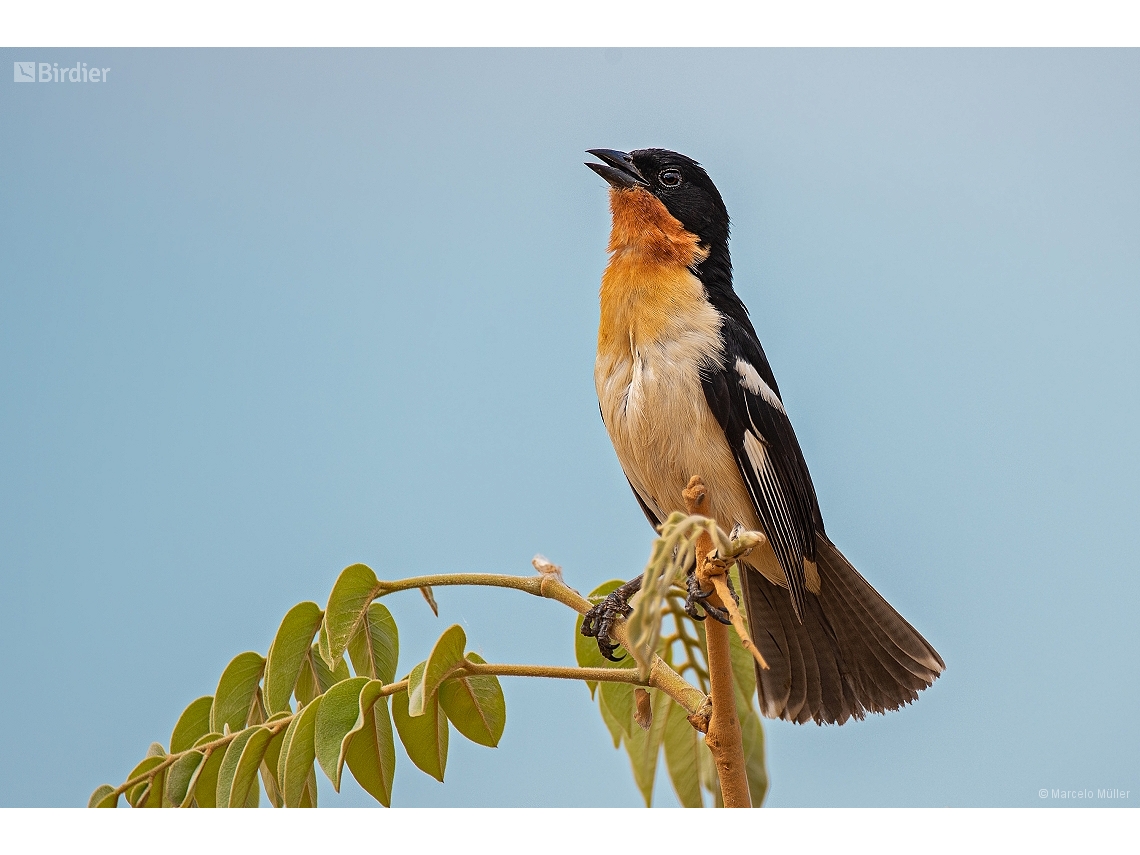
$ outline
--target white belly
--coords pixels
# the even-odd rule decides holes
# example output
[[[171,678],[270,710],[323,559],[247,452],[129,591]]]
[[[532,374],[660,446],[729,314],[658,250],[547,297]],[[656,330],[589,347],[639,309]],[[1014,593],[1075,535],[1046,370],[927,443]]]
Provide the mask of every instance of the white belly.
[[[693,475],[699,475],[710,488],[713,515],[726,530],[738,523],[756,529],[758,522],[732,454],[720,426],[708,408],[699,375],[701,361],[693,342],[682,339],[632,346],[629,352],[607,356],[599,354],[595,369],[595,378],[603,419],[625,473],[646,504],[663,520],[672,511],[684,509],[681,493]]]
[[[685,510],[681,493],[693,475],[699,475],[709,488],[710,514],[726,532],[738,524],[752,530],[761,530],[760,522],[724,433],[707,405],[699,373],[701,361],[693,342],[684,338],[636,346],[631,339],[630,351],[606,355],[599,352],[595,367],[595,381],[604,422],[626,477],[648,507],[663,521],[672,512]],[[749,555],[747,562],[774,583],[787,587],[784,575],[768,543]],[[818,582],[810,587],[818,592]]]

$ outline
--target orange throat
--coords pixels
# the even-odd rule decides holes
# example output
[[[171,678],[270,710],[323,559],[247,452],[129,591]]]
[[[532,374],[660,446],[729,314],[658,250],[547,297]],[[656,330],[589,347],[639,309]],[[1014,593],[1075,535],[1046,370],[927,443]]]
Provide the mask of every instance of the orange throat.
[[[670,324],[705,303],[703,289],[691,268],[708,256],[698,239],[670,214],[662,202],[644,189],[610,190],[612,229],[608,248],[611,258],[603,275],[600,295],[601,315],[598,346],[600,354],[616,347],[627,349],[637,340],[656,340]]]

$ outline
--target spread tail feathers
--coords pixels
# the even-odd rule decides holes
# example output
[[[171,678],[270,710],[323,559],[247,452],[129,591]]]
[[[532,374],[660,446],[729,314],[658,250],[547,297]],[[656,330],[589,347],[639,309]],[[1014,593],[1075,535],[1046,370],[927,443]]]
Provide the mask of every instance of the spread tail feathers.
[[[757,671],[760,708],[764,716],[798,722],[843,723],[852,717],[862,720],[868,712],[887,712],[916,700],[918,691],[931,685],[946,666],[931,645],[875,591],[825,536],[817,534],[816,553],[821,589],[818,596],[808,595],[803,623],[797,621],[788,592],[750,569],[740,574],[752,637],[771,668]]]

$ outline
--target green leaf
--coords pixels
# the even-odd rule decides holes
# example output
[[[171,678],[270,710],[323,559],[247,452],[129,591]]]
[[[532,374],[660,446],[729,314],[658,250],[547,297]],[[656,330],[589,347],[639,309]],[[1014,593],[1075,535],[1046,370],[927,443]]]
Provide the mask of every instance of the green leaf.
[[[689,808],[699,808],[703,806],[700,783],[698,751],[706,750],[698,738],[697,733],[687,720],[687,712],[678,704],[670,702],[668,706],[666,729],[663,740],[667,768],[675,792],[682,807]]]
[[[231,732],[244,730],[255,703],[258,686],[266,661],[256,652],[247,652],[238,655],[227,666],[220,679],[210,714],[210,731],[221,732],[227,724]]]
[[[756,678],[755,661],[751,654],[745,649],[738,635],[734,630],[728,633],[730,641],[730,661],[734,679],[734,684],[737,690],[737,701],[738,707],[743,699],[745,706],[750,706],[752,697],[756,694]]]
[[[161,808],[164,788],[164,781],[167,770],[165,769],[155,776],[139,799],[138,807],[145,808]]]
[[[196,740],[210,731],[210,714],[213,700],[212,696],[204,696],[195,700],[184,710],[175,726],[171,736],[170,745],[170,753],[174,754],[182,752],[193,746]]]
[[[218,777],[216,801],[219,807],[257,807],[259,790],[257,773],[273,735],[267,727],[261,726],[246,729],[230,743],[222,762]]]
[[[460,733],[475,743],[491,747],[497,746],[505,727],[506,718],[505,699],[498,678],[492,675],[454,677],[445,681],[438,690],[439,703],[447,717]],[[484,660],[475,653],[468,653],[465,658],[473,663],[485,664]]]
[[[423,714],[413,717],[409,713],[408,693],[401,692],[392,696],[392,713],[397,731],[410,759],[421,770],[442,782],[446,764],[448,744],[448,726],[446,716],[442,715],[436,697],[427,702]],[[422,668],[424,663],[416,667]]]
[[[407,694],[409,715],[415,716],[422,715],[425,707],[424,700],[423,683],[427,664],[426,660],[415,665],[407,678],[408,682]]]
[[[317,603],[303,602],[291,608],[282,621],[268,652],[265,669],[264,696],[267,708],[270,713],[289,711],[289,701],[300,674],[304,660],[322,620],[323,613]]]
[[[620,726],[625,737],[629,737],[635,730],[640,730],[633,720],[634,707],[633,686],[627,683],[603,682],[600,687],[601,704],[607,707],[612,717]]]
[[[312,701],[312,699],[323,694],[336,684],[351,677],[347,662],[343,659],[338,660],[336,667],[330,670],[320,655],[317,645],[313,645],[303,662],[301,673],[297,682],[295,693],[299,703],[303,706]]]
[[[634,726],[625,741],[626,749],[630,759],[635,781],[648,807],[652,805],[652,795],[657,765],[667,721],[667,707],[668,697],[658,690],[651,690],[651,707],[653,714],[653,720],[649,730],[644,730],[639,726]]]
[[[426,704],[437,692],[445,677],[463,661],[466,639],[463,629],[458,625],[452,625],[438,639],[431,652],[425,666],[422,681],[417,681],[413,690],[413,685],[409,685],[409,712],[413,717],[423,714]]]
[[[745,715],[741,716],[742,742],[746,765],[746,771],[749,787],[752,807],[759,808],[763,803],[768,787],[768,779],[765,760],[765,749],[763,728],[758,714],[750,709]]]
[[[180,807],[186,799],[190,784],[204,756],[202,752],[191,751],[175,761],[166,773],[165,790],[163,797],[163,807]]]
[[[241,753],[249,739],[255,734],[257,728],[250,728],[240,731],[225,747],[223,757],[219,768],[215,792],[215,807],[228,808],[231,794],[233,779],[237,769]]]
[[[206,808],[216,807],[216,795],[218,774],[226,751],[225,747],[212,750],[199,765],[194,777],[188,787],[188,793],[192,795],[194,801],[199,807]],[[212,733],[199,739],[194,747],[198,747],[221,738],[222,734]]]
[[[309,775],[305,782],[298,802],[296,807],[301,808],[315,808],[318,806],[317,801],[318,793],[316,772],[315,767],[310,767]]]
[[[330,669],[334,668],[338,659],[342,656],[348,641],[363,619],[369,605],[380,592],[380,586],[374,572],[364,564],[354,564],[343,570],[331,593],[325,613],[322,634],[320,640],[320,654]]]
[[[359,627],[349,640],[347,649],[357,675],[369,677],[387,684],[394,682],[397,666],[399,644],[397,626],[390,612],[383,604],[375,602],[370,604]]]
[[[577,664],[581,667],[614,667],[618,664],[605,659],[601,654],[595,638],[582,635],[583,616],[579,615],[576,622],[574,646]],[[607,595],[625,583],[619,579],[615,579],[606,582],[594,589],[587,597],[592,603],[598,603]],[[585,681],[593,698],[598,685],[596,681]],[[633,667],[631,663],[624,667]]]
[[[724,807],[722,794],[720,788],[718,774],[711,751],[707,749],[702,740],[698,755],[698,772],[702,787],[712,795],[712,806],[720,809]]]
[[[620,747],[622,740],[625,735],[625,730],[611,712],[609,708],[604,702],[600,702],[599,707],[604,722],[612,737],[615,749]]]
[[[151,798],[151,782],[161,778],[161,773],[153,779],[140,782],[123,792],[127,802],[133,807],[145,807]],[[161,755],[152,754],[148,751],[148,756],[133,768],[125,780],[130,780],[149,771],[162,763],[165,758]],[[162,781],[158,780],[158,798],[161,803],[161,795]]]
[[[278,769],[285,733],[287,728],[283,728],[274,735],[267,746],[260,770],[263,784],[266,794],[273,806],[279,808],[284,807],[284,800],[283,795],[278,785]]]
[[[299,707],[303,707],[322,694],[315,669],[315,660],[319,660],[315,644],[303,659],[302,668],[295,685],[294,695],[297,700]]]
[[[340,781],[347,739],[360,718],[360,694],[369,681],[368,677],[355,677],[335,685],[325,694],[315,721],[314,740],[316,759],[338,793],[340,789]]]
[[[287,729],[281,748],[281,758],[278,762],[279,782],[286,807],[296,807],[301,805],[303,795],[307,787],[315,758],[314,732],[317,714],[323,701],[323,697],[317,697],[306,706],[293,720]]]
[[[115,788],[108,784],[102,784],[94,791],[89,799],[88,808],[112,808],[117,807],[118,796],[115,792]]]
[[[360,695],[360,707],[363,719],[358,729],[349,737],[345,760],[358,783],[385,807],[390,807],[395,765],[395,750],[392,726],[388,711],[387,698],[378,695],[382,684],[378,681],[370,681]]]

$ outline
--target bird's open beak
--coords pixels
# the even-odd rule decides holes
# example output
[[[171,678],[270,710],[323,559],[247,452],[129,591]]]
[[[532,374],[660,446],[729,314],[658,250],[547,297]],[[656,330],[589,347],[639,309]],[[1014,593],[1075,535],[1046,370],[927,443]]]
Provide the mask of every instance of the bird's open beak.
[[[628,189],[634,187],[648,187],[649,183],[635,167],[629,154],[621,151],[604,149],[593,149],[586,152],[602,160],[605,164],[589,163],[585,164],[608,182],[614,189]]]

